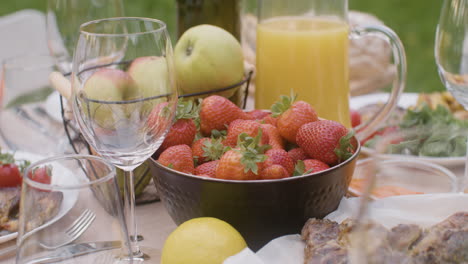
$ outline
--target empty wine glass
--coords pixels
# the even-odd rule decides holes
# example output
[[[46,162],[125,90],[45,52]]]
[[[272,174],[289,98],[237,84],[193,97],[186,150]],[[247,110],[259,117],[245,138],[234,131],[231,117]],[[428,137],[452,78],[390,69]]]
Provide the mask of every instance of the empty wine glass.
[[[441,80],[445,86],[465,109],[468,109],[468,0],[445,0],[443,4],[436,32],[435,49],[435,58]],[[468,177],[468,155],[465,165],[465,185]]]
[[[121,262],[122,257],[130,253],[129,239],[124,220],[122,204],[117,189],[116,171],[114,166],[100,157],[87,155],[71,155],[50,158],[38,161],[30,165],[26,170],[24,175],[20,203],[16,263],[99,263],[108,264]]]
[[[344,199],[336,214],[338,222],[349,217],[354,220],[344,222],[340,227],[340,241],[350,241],[348,250],[350,263],[368,264],[379,263],[467,263],[468,257],[466,253],[468,249],[466,227],[468,220],[468,195],[459,191],[458,175],[436,163],[437,157],[424,156],[420,154],[430,154],[463,153],[466,148],[465,140],[468,130],[464,128],[456,131],[447,127],[443,128],[429,126],[422,128],[410,128],[383,135],[375,139],[374,152],[369,160],[359,160],[350,188],[359,189],[360,198]],[[427,135],[430,136],[425,140],[420,140]]]
[[[46,22],[46,27],[49,51],[56,61],[56,65],[61,73],[70,73],[71,69],[73,54],[79,35],[79,26],[88,21],[104,18],[115,17],[122,17],[124,11],[122,0],[48,0]]]
[[[80,36],[75,52],[72,75],[72,104],[75,118],[84,136],[95,152],[125,171],[124,195],[125,199],[125,210],[129,231],[131,235],[133,256],[136,260],[143,261],[158,254],[146,248],[141,251],[137,243],[137,230],[134,216],[135,196],[133,186],[133,170],[151,156],[159,147],[173,122],[177,103],[177,91],[175,82],[172,47],[165,23],[158,20],[146,18],[110,18],[85,23],[80,28]]]

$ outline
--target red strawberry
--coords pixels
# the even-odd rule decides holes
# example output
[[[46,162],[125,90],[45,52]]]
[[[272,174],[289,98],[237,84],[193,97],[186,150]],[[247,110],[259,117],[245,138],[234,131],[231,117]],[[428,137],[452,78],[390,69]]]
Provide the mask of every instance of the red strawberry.
[[[172,107],[175,107],[175,105],[170,105],[166,102],[162,102],[162,103],[156,105],[152,110],[149,115],[148,120],[148,127],[156,134],[160,134],[165,132],[167,128],[173,121],[173,116],[170,114],[174,112],[169,109]],[[164,108],[164,110],[168,110],[170,111],[162,111]]]
[[[262,119],[261,118],[261,123],[265,124],[269,124],[275,126],[275,127],[277,126],[277,122],[278,118],[277,117],[273,117],[272,114],[270,114],[266,116]]]
[[[257,136],[253,138],[244,133],[239,136],[239,141],[238,148],[230,150],[224,153],[220,160],[216,169],[216,178],[235,180],[254,180],[259,178],[258,173],[262,171],[267,156],[262,153],[270,146],[259,146],[260,139],[262,135],[261,129]]]
[[[233,121],[229,124],[228,131],[226,138],[223,142],[224,145],[232,147],[236,146],[238,142],[238,138],[241,133],[245,133],[252,137],[258,136],[257,135],[261,129],[261,124],[255,121],[251,120],[246,120],[238,119]],[[268,144],[269,140],[267,133],[263,133],[261,138],[260,145]]]
[[[217,160],[213,161],[210,161],[196,167],[195,170],[195,175],[208,177],[215,178],[216,171],[216,167],[217,167],[219,161]]]
[[[270,112],[262,110],[256,109],[246,113],[249,114],[252,120],[260,120],[269,115],[270,115]]]
[[[278,130],[275,126],[268,124],[262,124],[261,126],[265,134],[267,134],[269,139],[268,143],[272,148],[273,149],[284,149],[285,145],[285,141],[284,140],[280,135]]]
[[[265,162],[265,167],[269,167],[272,165],[276,164],[280,165],[286,169],[287,173],[288,176],[292,176],[294,172],[294,163],[290,156],[288,154],[284,149],[271,149],[267,151],[266,152],[267,158]]]
[[[192,144],[192,150],[193,156],[196,160],[199,165],[205,162],[220,159],[223,153],[227,151],[227,147],[222,144],[220,139],[204,137],[199,139]]]
[[[361,117],[360,113],[356,110],[351,109],[350,112],[351,124],[353,128],[356,127],[361,124]]]
[[[320,171],[326,170],[326,169],[330,168],[327,164],[319,160],[313,159],[308,159],[303,161],[305,166],[305,173],[309,174],[312,173],[316,173]]]
[[[317,121],[319,120],[317,114],[313,108],[307,103],[303,101],[299,101],[292,103],[295,98],[293,97],[281,96],[281,100],[272,106],[272,112],[274,117],[278,115],[277,127],[281,136],[291,143],[296,143],[296,136],[297,132],[301,126],[307,123]]]
[[[320,121],[307,123],[300,128],[297,134],[297,143],[311,158],[320,160],[330,165],[334,165],[349,158],[354,152],[353,139],[353,133],[348,131],[346,127],[336,121],[326,120],[322,120]]]
[[[177,145],[168,148],[162,152],[157,161],[162,165],[184,173],[193,174],[194,172],[194,165],[191,148],[187,145]]]
[[[172,126],[169,131],[160,148],[164,150],[172,146],[184,144],[187,145],[191,145],[195,137],[197,130],[195,123],[192,119],[178,119]]]
[[[249,164],[241,162],[243,155],[240,149],[234,149],[228,151],[224,153],[220,160],[216,169],[216,178],[232,180],[254,180],[259,178],[258,172],[262,170],[263,166],[263,160],[259,158],[257,162],[253,162]]]
[[[271,179],[278,179],[285,178],[290,176],[286,169],[282,166],[277,164],[273,164],[268,167],[266,167],[262,170],[260,175],[260,179],[266,179],[264,180]]]
[[[225,130],[228,125],[233,121],[237,119],[249,119],[249,116],[244,112],[236,105],[230,101],[226,98],[221,96],[213,95],[215,96],[210,96],[204,99],[201,104],[200,114],[200,128],[203,135],[210,135],[212,130]]]
[[[295,164],[299,160],[305,160],[309,158],[305,151],[301,148],[294,148],[288,151],[288,155],[291,157]]]

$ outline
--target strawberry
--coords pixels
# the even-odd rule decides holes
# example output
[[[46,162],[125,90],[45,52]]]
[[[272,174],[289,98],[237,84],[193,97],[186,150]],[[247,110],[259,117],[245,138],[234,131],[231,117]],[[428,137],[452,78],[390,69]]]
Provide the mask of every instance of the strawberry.
[[[306,175],[307,174],[316,173],[327,169],[330,168],[327,164],[319,160],[313,159],[308,159],[306,160],[299,160],[296,164],[295,169],[294,176]]]
[[[351,157],[354,152],[355,139],[353,138],[354,134],[353,131],[349,132],[347,128],[338,122],[330,120],[320,120],[322,121],[311,122],[301,126],[297,134],[297,143],[312,159],[317,159],[330,165],[334,165]]]
[[[180,99],[178,103],[176,114],[176,122],[172,125],[160,148],[163,150],[167,149],[169,147],[182,144],[191,145],[194,139],[197,132],[197,128],[194,119],[198,118],[198,109],[194,105],[192,101]]]
[[[232,147],[236,146],[238,142],[238,138],[241,133],[245,133],[252,137],[258,136],[257,135],[261,129],[261,124],[255,121],[251,120],[246,120],[238,119],[233,121],[229,125],[228,130],[226,138],[223,142],[224,145]],[[269,140],[267,133],[263,133],[260,143],[262,145],[268,144]]]
[[[210,135],[212,130],[225,130],[228,125],[233,121],[237,119],[249,119],[249,116],[244,112],[236,105],[230,101],[226,98],[221,96],[214,95],[206,98],[202,101],[199,115],[200,117],[200,128],[203,135]]]
[[[264,118],[260,120],[262,124],[268,124],[272,125],[276,127],[277,126],[277,122],[278,118],[277,117],[273,117],[272,114],[270,114],[264,117]]]
[[[196,159],[197,164],[202,164],[208,161],[218,160],[224,153],[229,149],[221,143],[221,139],[211,138],[205,137],[199,139],[192,144],[192,151],[194,159]]]
[[[272,165],[276,164],[280,165],[286,169],[287,173],[288,176],[292,176],[294,172],[294,162],[288,154],[284,149],[271,149],[267,151],[266,152],[267,158],[265,162],[265,167],[269,167]]]
[[[162,165],[184,173],[193,174],[195,169],[192,154],[191,148],[187,145],[175,145],[177,146],[172,146],[163,151],[159,157],[158,162]]]
[[[297,132],[301,126],[307,123],[318,121],[318,116],[314,109],[307,103],[303,101],[299,101],[292,103],[295,99],[294,97],[281,96],[280,100],[272,106],[272,112],[274,117],[278,116],[277,125],[280,135],[284,138],[291,143],[296,143],[296,136]]]
[[[192,119],[178,119],[172,126],[169,131],[160,148],[164,150],[172,146],[185,144],[186,145],[191,145],[195,137],[197,130],[195,123]]]
[[[290,175],[287,171],[283,166],[276,164],[274,164],[264,168],[261,172],[260,177],[260,179],[266,179],[264,180],[271,179],[279,179],[289,177]]]
[[[284,140],[279,133],[278,129],[274,126],[270,124],[262,124],[261,126],[264,132],[264,133],[268,135],[268,143],[272,148],[273,149],[283,149],[285,148],[285,144]]]
[[[263,168],[263,164],[267,157],[267,156],[263,154],[268,145],[259,146],[260,139],[262,136],[262,130],[259,130],[258,134],[255,138],[249,137],[246,133],[242,133],[239,137],[239,143],[237,148],[225,152],[219,161],[216,171],[216,178],[235,180],[254,180],[259,178],[258,174]]]
[[[258,109],[256,109],[246,113],[251,117],[252,120],[260,120],[269,115],[270,115],[270,112]]]
[[[219,162],[218,160],[213,160],[215,161],[210,161],[196,167],[195,170],[195,175],[208,177],[213,178],[215,178],[216,168]]]
[[[356,110],[351,109],[350,112],[351,124],[353,128],[356,127],[362,123],[360,122],[362,122],[360,113]]]
[[[288,155],[291,157],[295,164],[296,163],[300,160],[305,160],[309,158],[308,156],[302,148],[294,148],[288,151]]]

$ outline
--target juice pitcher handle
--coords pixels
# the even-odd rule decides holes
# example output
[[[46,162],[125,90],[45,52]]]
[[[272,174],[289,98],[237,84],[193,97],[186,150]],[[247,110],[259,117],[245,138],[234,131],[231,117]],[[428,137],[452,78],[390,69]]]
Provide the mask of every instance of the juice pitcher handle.
[[[378,129],[381,124],[386,121],[386,120],[392,111],[396,106],[399,99],[404,89],[406,81],[407,70],[406,57],[403,45],[401,41],[394,31],[389,28],[384,26],[373,25],[369,26],[355,27],[351,29],[350,38],[358,38],[371,35],[379,37],[387,41],[391,45],[394,63],[396,67],[396,77],[393,82],[393,86],[388,100],[381,110],[376,113],[369,121],[357,127],[356,128],[356,137],[361,141],[367,138]]]

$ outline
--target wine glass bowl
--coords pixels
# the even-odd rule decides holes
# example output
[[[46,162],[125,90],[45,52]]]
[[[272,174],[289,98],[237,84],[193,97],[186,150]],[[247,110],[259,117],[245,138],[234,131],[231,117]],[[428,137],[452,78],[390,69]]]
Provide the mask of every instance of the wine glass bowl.
[[[431,163],[420,156],[414,155],[419,146],[429,143],[433,151],[437,150],[443,153],[454,148],[466,149],[465,137],[467,133],[466,129],[454,130],[446,126],[427,126],[420,128],[402,128],[398,131],[381,135],[375,139],[373,150],[369,159],[358,162],[353,180],[362,180],[358,199],[349,199],[342,201],[338,210],[333,213],[332,220],[339,222],[348,218],[352,220],[342,222],[340,229],[348,227],[344,240],[349,239],[349,256],[352,263],[464,263],[468,260],[463,252],[467,250],[466,244],[454,242],[467,240],[463,229],[468,219],[467,195],[460,192],[461,178],[442,166]],[[419,139],[421,134],[433,135],[424,141]],[[457,136],[464,140],[449,141]],[[350,188],[353,189],[353,181]]]
[[[443,83],[446,87],[461,104],[466,108],[468,107],[468,43],[467,39],[468,35],[468,1],[464,0],[445,0],[442,9],[436,31],[435,52],[436,63],[438,67],[438,72]]]
[[[95,19],[113,17],[123,17],[123,4],[122,0],[102,0],[98,1],[84,0],[47,0],[46,30],[50,54],[55,58],[56,64],[59,69],[62,73],[67,73],[71,72],[73,53],[79,36],[78,31],[81,24]]]
[[[110,18],[87,22],[80,27],[80,35],[75,52],[72,75],[72,105],[75,119],[85,139],[96,153],[125,171],[124,197],[128,228],[131,232],[133,256],[142,261],[147,257],[144,253],[152,257],[150,251],[141,252],[137,244],[136,225],[134,219],[134,210],[135,196],[133,186],[133,170],[145,161],[159,148],[172,124],[176,110],[178,97],[174,73],[172,47],[165,23],[155,19],[123,17],[119,18]]]

